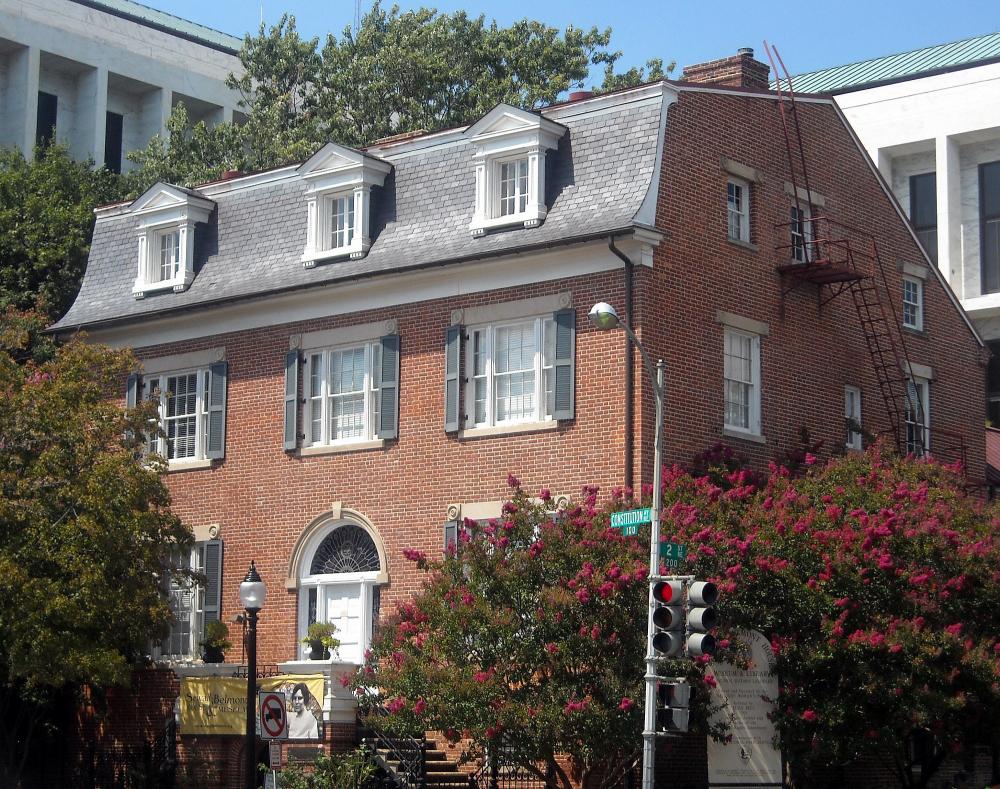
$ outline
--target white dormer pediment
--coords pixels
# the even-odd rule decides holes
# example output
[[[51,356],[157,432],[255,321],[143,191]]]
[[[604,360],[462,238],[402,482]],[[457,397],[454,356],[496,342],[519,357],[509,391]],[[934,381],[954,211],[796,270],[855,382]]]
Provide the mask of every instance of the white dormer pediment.
[[[213,201],[192,191],[161,182],[157,182],[131,204],[129,212],[140,216],[140,227],[173,222],[206,222],[215,206]]]
[[[328,143],[299,167],[298,174],[307,183],[307,235],[302,261],[304,266],[311,267],[319,260],[347,257],[354,259],[364,257],[371,245],[371,187],[383,186],[386,176],[392,171],[392,165],[382,159],[333,143]]]
[[[137,274],[133,287],[133,297],[144,298],[151,293],[170,290],[177,292],[186,290],[194,278],[194,246],[195,224],[208,222],[215,205],[213,201],[191,190],[160,182],[151,187],[131,204],[128,210],[139,217],[138,232]]]
[[[338,189],[345,189],[360,184],[382,186],[387,175],[392,169],[392,165],[383,160],[331,142],[324,146],[298,168],[298,174],[308,183],[308,192],[321,192]]]
[[[471,228],[473,237],[483,236],[488,230],[518,226],[537,227],[546,217],[544,157],[547,151],[557,147],[560,139],[567,131],[566,127],[534,113],[506,104],[499,104],[463,133],[475,148],[476,174],[476,200]]]

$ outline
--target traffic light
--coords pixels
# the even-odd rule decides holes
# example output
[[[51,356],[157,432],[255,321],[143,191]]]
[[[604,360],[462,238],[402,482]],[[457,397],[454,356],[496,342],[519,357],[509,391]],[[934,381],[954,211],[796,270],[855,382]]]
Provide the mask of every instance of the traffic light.
[[[713,582],[695,581],[688,586],[686,628],[687,633],[686,654],[690,657],[715,654],[715,639],[709,632],[716,627],[718,618],[716,610],[714,606],[718,599],[718,588]]]
[[[657,684],[657,728],[658,732],[675,733],[688,732],[689,717],[690,687],[683,679],[661,680]]]
[[[666,657],[676,657],[684,648],[684,581],[657,581],[653,587],[654,608],[652,614],[654,629],[652,637],[652,645],[654,652]]]

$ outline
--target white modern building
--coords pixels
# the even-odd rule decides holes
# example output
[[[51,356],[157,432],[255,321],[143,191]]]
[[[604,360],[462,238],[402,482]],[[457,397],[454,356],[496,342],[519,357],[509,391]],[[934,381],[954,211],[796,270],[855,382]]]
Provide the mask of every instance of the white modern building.
[[[238,54],[242,40],[127,0],[0,0],[0,145],[18,147],[25,153],[53,139],[66,144],[77,159],[89,158],[114,170],[128,169],[125,153],[144,147],[151,137],[163,131],[173,106],[183,101],[193,121],[203,120],[210,125],[235,118],[238,96],[224,84],[228,74],[242,70]]]
[[[831,93],[912,221],[931,259],[935,261],[993,352],[989,378],[989,417],[1000,427],[1000,32],[951,43],[800,75],[792,78],[796,93]]]

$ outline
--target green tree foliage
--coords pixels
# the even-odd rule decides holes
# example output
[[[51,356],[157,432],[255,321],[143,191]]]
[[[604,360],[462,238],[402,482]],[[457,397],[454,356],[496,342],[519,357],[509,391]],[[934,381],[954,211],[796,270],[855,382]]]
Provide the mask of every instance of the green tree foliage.
[[[468,746],[464,758],[477,759],[502,742],[505,755],[552,786],[568,786],[572,782],[557,762],[557,754],[569,754],[582,769],[635,749],[640,741],[645,645],[644,619],[648,592],[648,545],[608,528],[607,512],[595,510],[597,489],[587,487],[583,504],[557,519],[551,516],[552,502],[546,490],[533,502],[511,477],[511,497],[500,518],[483,523],[466,521],[459,534],[459,550],[437,561],[411,549],[403,554],[426,573],[424,586],[414,599],[398,605],[395,617],[380,630],[363,670],[351,680],[367,707],[386,707],[379,724],[400,730],[435,730]],[[682,667],[703,690],[703,668],[686,661]],[[365,695],[370,684],[381,689],[377,696]]]
[[[73,162],[65,146],[52,145],[38,150],[35,159],[27,160],[17,149],[0,149],[0,311],[12,306],[22,309],[32,309],[39,301],[51,318],[62,315],[75,297],[86,263],[93,227],[93,208],[100,203],[110,201],[117,195],[115,177],[103,170],[93,170],[90,163]]]
[[[121,390],[124,377],[136,362],[129,352],[111,350],[76,339],[56,349],[48,360],[37,361],[28,344],[46,320],[41,315],[27,316],[9,312],[0,317],[0,526],[0,716],[7,724],[0,728],[0,783],[16,785],[32,733],[41,722],[45,701],[68,687],[104,686],[125,682],[153,639],[164,635],[172,617],[162,582],[173,552],[190,545],[191,533],[168,511],[168,493],[161,479],[162,460],[141,460],[139,434],[148,426],[154,406],[147,403],[128,413],[107,395]]]
[[[607,51],[612,31],[569,27],[563,31],[526,18],[507,27],[459,11],[449,14],[426,8],[405,11],[376,2],[355,31],[348,27],[338,36],[330,33],[321,47],[319,39],[302,39],[292,16],[284,15],[276,25],[246,36],[240,55],[246,73],[227,82],[240,93],[245,121],[208,128],[198,124],[190,128],[186,112],[179,104],[168,124],[168,140],[155,139],[143,150],[129,155],[140,167],[128,176],[129,191],[136,195],[160,179],[188,186],[218,177],[226,168],[250,172],[303,160],[328,141],[361,147],[383,137],[421,130],[433,131],[474,122],[502,101],[533,110],[555,101],[569,88],[583,84],[592,64],[605,64],[603,91],[662,77],[664,70],[659,59],[617,75],[614,69],[622,53]]]
[[[283,789],[356,789],[365,785],[367,781],[374,773],[373,763],[367,755],[360,751],[352,751],[347,753],[321,754],[305,767],[300,762],[291,762],[282,770],[280,781]]]
[[[902,786],[925,786],[944,756],[971,744],[990,744],[1000,731],[1000,547],[997,536],[998,513],[966,494],[956,471],[928,462],[883,456],[878,448],[821,465],[807,452],[800,477],[777,465],[765,481],[734,467],[726,449],[710,454],[707,474],[695,476],[676,468],[666,474],[664,538],[689,545],[689,572],[718,581],[721,591],[720,611],[725,621],[759,630],[771,639],[781,688],[774,715],[785,755],[793,766],[797,786],[821,786],[816,769],[842,765],[864,756],[893,765]],[[908,746],[914,736],[932,745],[914,766]]]

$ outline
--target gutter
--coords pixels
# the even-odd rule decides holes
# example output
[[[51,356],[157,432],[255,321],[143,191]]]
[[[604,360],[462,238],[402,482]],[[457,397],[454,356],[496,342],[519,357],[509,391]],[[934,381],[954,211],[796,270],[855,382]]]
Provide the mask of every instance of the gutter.
[[[624,486],[633,489],[634,443],[634,345],[629,334],[625,335],[625,359],[626,363],[624,388],[625,392],[624,415],[625,439],[624,456]],[[624,284],[626,323],[630,331],[634,332],[633,315],[634,310],[633,281],[633,263],[628,256],[615,246],[613,234],[608,237],[608,249],[624,262]]]

